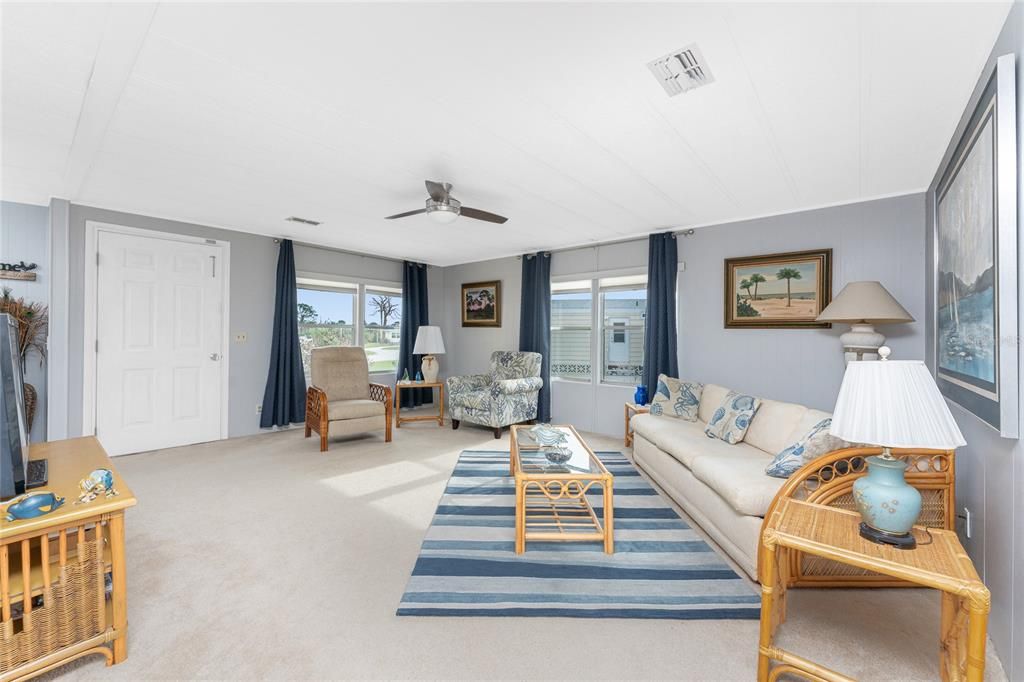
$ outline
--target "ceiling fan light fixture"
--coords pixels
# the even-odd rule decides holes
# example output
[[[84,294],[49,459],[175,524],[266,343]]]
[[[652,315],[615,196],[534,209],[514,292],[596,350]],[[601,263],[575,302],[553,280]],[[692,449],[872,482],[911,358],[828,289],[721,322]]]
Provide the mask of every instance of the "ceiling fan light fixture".
[[[461,207],[461,203],[453,199],[449,199],[448,202],[438,202],[431,199],[426,200],[426,211],[432,220],[440,224],[449,224],[455,221],[459,215]]]

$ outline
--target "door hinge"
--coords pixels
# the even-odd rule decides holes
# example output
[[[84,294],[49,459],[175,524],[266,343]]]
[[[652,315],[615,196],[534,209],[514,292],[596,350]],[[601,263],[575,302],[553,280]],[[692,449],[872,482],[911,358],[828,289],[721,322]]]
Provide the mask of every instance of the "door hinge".
[[[216,278],[216,256],[208,256],[211,260],[212,269],[211,272],[211,276],[212,278]]]
[[[100,254],[97,250],[96,257],[96,265],[99,266],[100,262]]]
[[[95,344],[94,349],[97,354],[98,352],[98,338],[95,342]]]

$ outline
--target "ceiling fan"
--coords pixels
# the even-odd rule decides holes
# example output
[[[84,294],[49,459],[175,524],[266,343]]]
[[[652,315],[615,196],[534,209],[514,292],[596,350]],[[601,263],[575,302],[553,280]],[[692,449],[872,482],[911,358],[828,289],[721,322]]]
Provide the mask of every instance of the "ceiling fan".
[[[426,201],[426,207],[389,216],[385,219],[395,219],[425,213],[438,223],[446,224],[452,222],[460,215],[470,218],[501,224],[506,222],[508,218],[489,212],[464,206],[449,194],[453,186],[449,183],[440,183],[427,180],[425,183],[429,197]]]

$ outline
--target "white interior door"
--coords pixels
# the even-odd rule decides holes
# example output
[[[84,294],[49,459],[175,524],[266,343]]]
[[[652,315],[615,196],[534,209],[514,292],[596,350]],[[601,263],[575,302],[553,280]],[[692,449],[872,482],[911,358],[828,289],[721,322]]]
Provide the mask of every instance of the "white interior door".
[[[110,454],[122,454],[215,440],[222,437],[222,368],[225,265],[221,246],[100,231],[97,236],[97,262],[96,435]]]

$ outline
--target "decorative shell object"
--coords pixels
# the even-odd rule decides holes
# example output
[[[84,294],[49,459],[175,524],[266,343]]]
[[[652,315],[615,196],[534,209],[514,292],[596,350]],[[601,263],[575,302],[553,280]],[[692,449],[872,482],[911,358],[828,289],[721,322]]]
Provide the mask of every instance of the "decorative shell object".
[[[51,492],[33,492],[16,498],[9,503],[6,510],[6,521],[11,522],[38,517],[52,512],[61,507],[65,500]]]
[[[548,424],[540,424],[530,429],[530,433],[537,443],[543,446],[551,446],[560,445],[567,442],[567,435],[563,432],[555,428]]]
[[[547,460],[552,463],[561,465],[570,460],[572,456],[572,450],[567,447],[556,447],[544,448],[544,454]]]
[[[112,472],[107,469],[98,469],[91,472],[88,477],[81,480],[79,485],[80,489],[79,500],[75,503],[88,503],[100,496],[110,497],[118,494],[114,488],[114,484]]]

